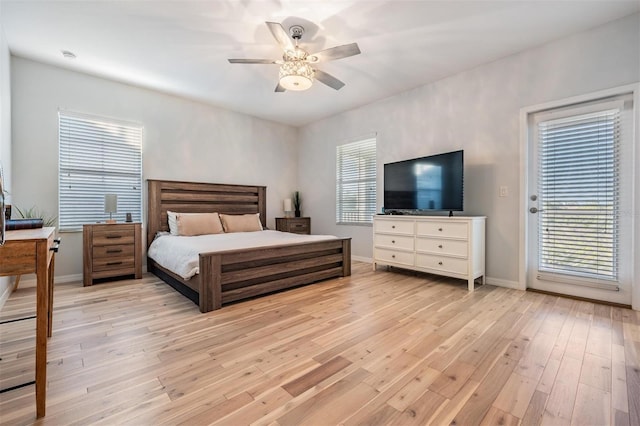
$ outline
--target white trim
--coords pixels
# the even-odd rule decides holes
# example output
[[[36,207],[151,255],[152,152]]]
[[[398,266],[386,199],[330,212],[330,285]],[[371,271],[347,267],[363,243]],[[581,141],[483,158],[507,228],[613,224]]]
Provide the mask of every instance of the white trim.
[[[590,101],[597,99],[632,93],[634,102],[634,108],[636,115],[632,147],[636,150],[632,182],[636,187],[631,189],[634,196],[633,204],[635,213],[632,225],[633,239],[631,259],[636,259],[636,253],[640,253],[640,185],[636,185],[636,175],[640,170],[637,170],[640,165],[640,149],[637,149],[637,144],[640,133],[640,82],[607,89],[583,95],[576,96],[521,108],[519,120],[520,124],[520,184],[519,225],[520,230],[519,239],[519,289],[526,289],[526,279],[528,250],[526,213],[528,205],[527,193],[528,183],[528,150],[529,142],[528,119],[530,114],[541,111]],[[636,284],[640,278],[640,266],[637,261],[633,272],[631,294],[633,310],[640,310],[640,284]]]
[[[519,282],[515,281],[508,280],[490,277],[486,277],[485,280],[486,284],[493,285],[500,287],[509,288],[519,290],[526,290]]]
[[[11,295],[14,284],[12,277],[7,277],[8,279],[8,284],[4,292],[0,297],[0,309],[3,309],[2,308],[10,296]]]
[[[74,282],[82,283],[83,278],[83,274],[72,274],[68,275],[54,276],[54,284],[60,284]],[[28,274],[26,280],[23,275],[20,282],[20,286],[24,285],[35,286],[36,284],[36,278],[34,274]]]

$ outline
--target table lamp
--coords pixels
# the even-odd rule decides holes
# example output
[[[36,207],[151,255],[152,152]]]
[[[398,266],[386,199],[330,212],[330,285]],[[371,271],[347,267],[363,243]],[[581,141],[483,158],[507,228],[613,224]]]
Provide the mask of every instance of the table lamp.
[[[105,194],[104,205],[104,212],[109,213],[110,217],[106,222],[108,224],[115,224],[116,220],[112,218],[113,213],[117,213],[117,194]]]

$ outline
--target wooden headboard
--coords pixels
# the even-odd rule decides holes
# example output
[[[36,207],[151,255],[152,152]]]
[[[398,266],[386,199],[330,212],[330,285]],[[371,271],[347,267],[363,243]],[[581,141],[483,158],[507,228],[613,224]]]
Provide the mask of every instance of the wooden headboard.
[[[216,212],[226,214],[244,214],[259,213],[262,225],[266,226],[266,187],[261,186],[236,185],[158,180],[148,180],[148,204],[147,245],[150,245],[158,231],[168,231],[167,210],[178,212],[192,213],[203,212]]]

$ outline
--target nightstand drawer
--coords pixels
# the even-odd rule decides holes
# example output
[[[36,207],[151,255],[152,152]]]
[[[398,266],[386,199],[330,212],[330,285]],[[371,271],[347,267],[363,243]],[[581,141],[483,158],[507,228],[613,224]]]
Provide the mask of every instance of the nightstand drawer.
[[[284,232],[288,232],[302,234],[310,234],[310,218],[306,217],[301,217],[299,218],[276,218],[276,230]]]
[[[289,232],[303,232],[307,233],[309,232],[309,228],[308,223],[302,222],[293,222],[288,225]]]
[[[93,246],[110,245],[133,244],[135,240],[134,233],[131,231],[119,228],[121,229],[105,230],[98,230],[94,231],[93,236]]]
[[[135,244],[121,244],[119,245],[115,245],[93,246],[93,255],[94,261],[97,259],[119,257],[129,257],[133,258],[135,254]]]
[[[94,259],[93,264],[93,271],[99,272],[102,271],[115,270],[119,270],[123,269],[132,270],[128,273],[134,274],[135,261],[133,257],[114,257],[112,258],[98,259]]]

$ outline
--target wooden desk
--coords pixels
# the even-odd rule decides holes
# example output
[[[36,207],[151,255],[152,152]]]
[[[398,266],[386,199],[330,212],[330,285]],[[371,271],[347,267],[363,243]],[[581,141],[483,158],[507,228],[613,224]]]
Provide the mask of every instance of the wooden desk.
[[[54,241],[55,227],[34,229],[7,231],[5,245],[0,247],[0,276],[8,276],[35,273],[37,277],[36,300],[36,359],[35,368],[36,418],[45,417],[46,399],[47,338],[52,335],[52,320],[54,257],[58,245]]]

